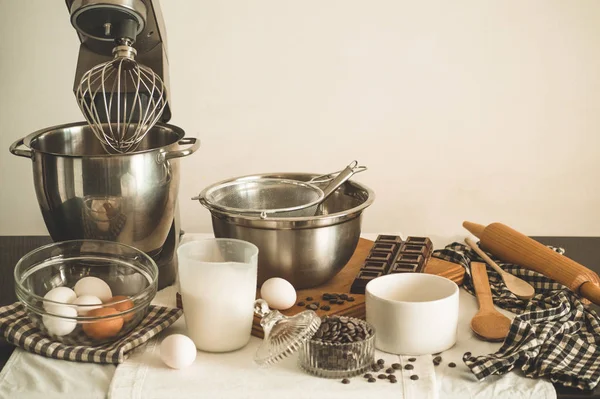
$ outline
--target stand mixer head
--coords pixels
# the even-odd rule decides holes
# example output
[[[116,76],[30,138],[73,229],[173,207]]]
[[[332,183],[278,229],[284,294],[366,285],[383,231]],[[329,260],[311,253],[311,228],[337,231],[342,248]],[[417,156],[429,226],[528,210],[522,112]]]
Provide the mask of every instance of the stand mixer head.
[[[102,144],[118,153],[129,152],[135,150],[146,134],[158,121],[166,104],[167,93],[161,78],[149,68],[139,64],[135,60],[136,51],[132,46],[135,40],[136,24],[134,20],[126,19],[120,25],[116,42],[117,46],[113,49],[114,59],[97,65],[85,73],[76,92],[77,102],[90,126]],[[111,25],[107,24],[105,29],[109,30]]]
[[[108,152],[123,153],[134,151],[147,132],[158,122],[167,122],[171,116],[168,98],[167,58],[163,41],[164,25],[157,0],[67,0],[72,23],[79,33],[81,43],[74,87],[78,104],[93,131]]]

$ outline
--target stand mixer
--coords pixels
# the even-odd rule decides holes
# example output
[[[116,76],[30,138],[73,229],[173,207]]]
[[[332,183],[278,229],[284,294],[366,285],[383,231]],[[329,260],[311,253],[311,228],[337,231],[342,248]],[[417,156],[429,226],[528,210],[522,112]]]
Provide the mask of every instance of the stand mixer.
[[[175,282],[177,266],[176,250],[181,232],[177,199],[179,184],[179,159],[195,152],[201,143],[194,137],[185,137],[183,129],[166,123],[170,118],[168,62],[166,51],[165,30],[158,0],[66,0],[72,23],[81,41],[73,89],[78,105],[87,121],[68,124],[42,129],[16,141],[10,146],[10,153],[32,160],[34,186],[40,208],[50,235],[54,241],[82,239],[116,241],[133,246],[151,256],[159,267],[159,289]]]
[[[126,152],[136,148],[141,139],[157,121],[168,122],[171,116],[168,96],[169,90],[168,62],[166,48],[164,23],[158,0],[65,0],[71,15],[71,23],[78,33],[81,42],[73,89],[77,97],[80,107],[90,126],[101,124],[110,128],[115,122],[127,124],[127,128],[119,130],[131,130],[131,125],[136,131],[136,142],[117,145],[114,140],[102,140],[95,128],[96,135],[105,146],[118,152]],[[130,120],[109,111],[90,116],[90,104],[93,109],[107,110],[113,101],[116,89],[112,87],[110,99],[102,96],[90,97],[90,93],[101,89],[102,78],[91,79],[90,74],[104,64],[110,64],[114,54],[119,51],[132,59],[131,52],[135,55],[138,61],[149,74],[154,73],[160,82],[161,89],[158,94],[153,91],[129,91],[133,87],[116,87],[117,95],[121,95],[124,103],[134,104],[139,102],[140,108],[152,106],[151,122],[141,121],[140,112],[135,112],[133,105]],[[161,277],[159,285],[163,286],[174,282],[176,270],[176,251],[179,241],[180,230],[178,208],[174,218],[166,240],[160,249],[149,253],[155,260],[159,266]],[[86,78],[89,91],[81,91]],[[120,106],[116,111],[122,111],[124,106]],[[130,58],[123,57],[127,62]],[[141,124],[143,131],[139,132]],[[135,123],[130,124],[132,118]]]

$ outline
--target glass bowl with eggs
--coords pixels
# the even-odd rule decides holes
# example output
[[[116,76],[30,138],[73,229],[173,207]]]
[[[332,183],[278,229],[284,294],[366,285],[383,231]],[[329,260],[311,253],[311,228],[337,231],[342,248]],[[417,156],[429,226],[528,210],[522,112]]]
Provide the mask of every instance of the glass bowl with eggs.
[[[130,246],[112,241],[90,240],[73,240],[46,245],[30,252],[21,258],[15,267],[14,274],[16,295],[25,308],[30,321],[52,340],[71,345],[95,346],[116,341],[131,332],[144,318],[157,291],[158,268],[154,261],[146,254]]]

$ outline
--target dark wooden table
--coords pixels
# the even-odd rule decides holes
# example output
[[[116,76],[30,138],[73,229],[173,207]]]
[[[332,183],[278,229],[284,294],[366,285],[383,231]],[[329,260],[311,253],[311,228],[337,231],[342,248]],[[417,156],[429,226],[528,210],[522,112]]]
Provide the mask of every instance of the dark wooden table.
[[[13,270],[19,258],[31,250],[51,242],[50,237],[40,236],[0,236],[0,307],[17,301],[14,291]],[[563,247],[566,251],[566,255],[578,262],[600,273],[600,237],[532,237],[544,244]],[[594,391],[582,391],[555,386],[559,399],[571,399],[590,398],[600,399],[600,386]],[[13,346],[0,339],[0,368],[4,367],[14,348]]]

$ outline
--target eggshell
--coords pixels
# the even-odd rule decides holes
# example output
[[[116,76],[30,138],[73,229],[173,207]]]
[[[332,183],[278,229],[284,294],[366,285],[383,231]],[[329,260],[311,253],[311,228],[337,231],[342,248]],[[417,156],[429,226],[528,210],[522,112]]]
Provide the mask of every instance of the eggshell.
[[[67,287],[56,287],[47,292],[43,299],[45,299],[66,304],[70,303],[75,300],[77,296],[75,292],[71,289]],[[46,311],[53,313],[55,313],[50,310],[54,307],[60,307],[62,306],[53,303],[44,301],[43,306]]]
[[[82,326],[84,331],[89,337],[100,340],[110,338],[118,334],[122,327],[124,322],[122,317],[116,317],[89,323],[84,323]],[[89,311],[87,315],[89,317],[99,317],[119,314],[116,309],[108,307],[109,308],[100,308]]]
[[[261,292],[261,298],[266,301],[271,309],[285,310],[291,307],[295,304],[297,296],[295,289],[288,281],[282,278],[274,277],[265,281],[261,287],[260,294]]]
[[[106,302],[113,296],[110,288],[106,282],[99,278],[90,276],[81,279],[74,285],[74,290],[77,296],[89,295],[98,297],[102,302]]]
[[[102,301],[97,297],[89,295],[84,295],[76,298],[71,304],[76,305],[102,305]],[[85,316],[92,310],[97,309],[103,306],[76,306],[75,308],[79,316]]]
[[[192,364],[195,360],[197,352],[196,346],[191,339],[184,335],[180,334],[172,334],[167,337],[161,342],[160,349],[160,359],[169,367],[175,369],[182,369]]]
[[[77,324],[77,320],[70,320],[49,315],[42,316],[42,321],[49,333],[58,336],[63,336],[71,333],[76,328]],[[73,307],[57,305],[52,308],[52,313],[53,313],[59,316],[68,317],[77,317],[77,311]]]
[[[111,298],[107,303],[120,312],[124,312],[134,307],[134,303],[126,296],[122,295],[118,295]],[[122,316],[125,322],[126,322],[132,319],[134,315],[134,312],[132,312]],[[111,303],[114,302],[122,301],[125,300],[127,301],[113,304]]]

